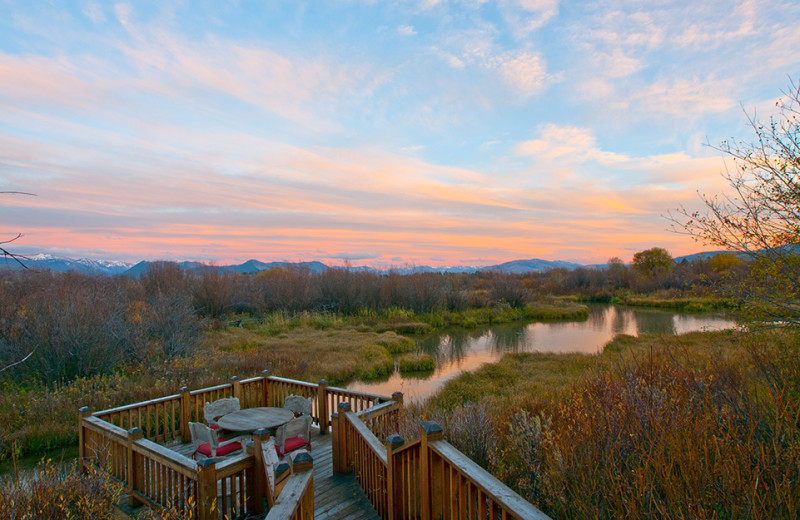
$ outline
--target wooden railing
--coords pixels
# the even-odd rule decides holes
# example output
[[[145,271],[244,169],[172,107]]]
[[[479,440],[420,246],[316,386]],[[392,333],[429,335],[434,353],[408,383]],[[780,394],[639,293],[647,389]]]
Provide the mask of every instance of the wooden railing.
[[[249,513],[263,511],[263,507],[248,498],[256,495],[253,490],[254,472],[254,456],[243,456],[229,459],[217,464],[214,458],[198,462],[145,438],[143,430],[137,427],[127,431],[90,415],[90,410],[82,409],[80,432],[80,460],[82,464],[95,463],[108,469],[113,476],[124,484],[130,506],[147,505],[155,508],[174,507],[200,519],[241,517]]]
[[[402,399],[402,394],[397,393],[390,397],[365,393],[329,386],[325,380],[314,383],[293,380],[269,375],[269,371],[263,371],[261,376],[240,380],[236,377],[231,377],[231,382],[207,388],[192,390],[186,387],[180,389],[181,393],[142,402],[96,412],[91,415],[125,430],[140,428],[146,439],[159,443],[190,439],[189,421],[203,422],[203,408],[206,403],[227,397],[238,397],[242,408],[265,406],[282,406],[286,396],[293,394],[312,398],[312,416],[319,426],[322,433],[326,433],[330,426],[330,416],[341,402],[348,402],[354,411],[366,410],[379,403]]]
[[[388,436],[384,445],[360,418],[373,419],[371,410],[358,414],[351,411],[348,403],[341,403],[333,420],[333,468],[335,473],[353,473],[375,509],[384,520],[408,519],[434,519],[545,520],[549,518],[448,443],[442,439],[442,430],[435,422],[422,423],[420,439],[407,443],[397,435]],[[382,406],[377,416],[390,417],[398,412],[389,406]]]
[[[265,520],[312,520],[314,516],[314,499],[313,468],[312,463],[303,461],[293,465],[292,473],[266,516]]]
[[[193,391],[183,387],[179,394],[93,413],[87,408],[82,408],[79,426],[79,455],[81,464],[100,464],[125,486],[130,505],[145,504],[155,508],[175,507],[200,520],[236,519],[263,513],[265,497],[271,508],[266,520],[313,519],[313,483],[310,458],[293,469],[282,482],[283,490],[276,498],[272,496],[266,483],[260,445],[267,431],[255,432],[252,450],[220,462],[210,459],[197,462],[157,443],[190,441],[188,421],[201,420],[204,403],[226,397],[238,397],[242,407],[279,406],[289,394],[312,397],[312,413],[324,434],[332,425],[333,467],[334,473],[354,473],[360,485],[382,519],[506,519],[545,520],[546,516],[442,439],[442,430],[434,423],[423,423],[419,439],[407,443],[396,434],[403,397],[399,392],[389,397],[331,387],[323,380],[316,384],[271,376],[266,371],[260,376]]]
[[[115,478],[124,484],[131,506],[145,504],[153,508],[175,507],[201,520],[228,518],[232,519],[263,512],[267,488],[260,459],[260,449],[216,463],[212,458],[197,462],[170,449],[162,444],[190,441],[189,421],[203,421],[203,408],[206,403],[225,397],[238,397],[242,408],[265,406],[281,406],[286,396],[292,394],[312,397],[312,414],[324,434],[329,430],[332,411],[341,403],[345,402],[359,410],[366,410],[378,403],[385,403],[382,408],[373,408],[367,419],[370,423],[385,429],[387,424],[386,411],[402,402],[402,394],[395,394],[396,403],[389,397],[331,387],[323,380],[316,384],[271,376],[265,370],[261,376],[243,380],[233,377],[229,383],[196,390],[181,388],[178,394],[92,413],[89,408],[81,408],[79,427],[79,457],[82,464],[97,464],[108,469]],[[293,500],[297,509],[287,516],[269,518],[300,518],[313,517],[313,483],[299,470],[300,477],[292,474],[291,481],[292,498],[282,499],[279,511],[288,511]],[[255,434],[253,443],[260,443],[261,436]]]

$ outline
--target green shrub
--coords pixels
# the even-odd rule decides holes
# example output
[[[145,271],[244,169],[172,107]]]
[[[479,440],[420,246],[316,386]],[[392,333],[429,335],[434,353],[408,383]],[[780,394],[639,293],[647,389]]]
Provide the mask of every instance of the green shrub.
[[[530,319],[563,320],[575,320],[588,318],[588,307],[584,305],[568,302],[564,302],[557,305],[550,305],[538,303],[527,304],[524,309],[524,317]]]
[[[399,358],[398,363],[399,369],[401,373],[432,371],[435,367],[435,361],[433,357],[427,354],[407,354]]]
[[[393,356],[404,353],[412,352],[415,349],[416,345],[413,340],[393,333],[388,334],[383,334],[377,343],[382,346]]]

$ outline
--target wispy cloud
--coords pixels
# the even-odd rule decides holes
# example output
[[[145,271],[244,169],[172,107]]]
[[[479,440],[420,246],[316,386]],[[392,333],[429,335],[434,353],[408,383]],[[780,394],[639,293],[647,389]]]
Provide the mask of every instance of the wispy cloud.
[[[405,25],[400,25],[397,29],[398,33],[404,36],[412,36],[417,34],[413,26],[411,25],[403,24]]]
[[[531,156],[539,161],[549,161],[556,160],[562,163],[583,163],[587,161],[596,161],[603,164],[616,164],[628,162],[630,158],[625,155],[601,150],[597,145],[596,138],[592,130],[585,128],[547,124],[539,132],[539,138],[519,143],[515,149],[518,154]]]
[[[520,40],[526,40],[530,35],[530,33],[542,27],[551,19],[558,14],[558,0],[501,0],[499,4],[505,21],[516,38]]]
[[[13,5],[0,23],[0,186],[38,193],[38,197],[0,204],[0,233],[25,231],[26,247],[138,257],[303,259],[322,258],[388,265],[396,262],[457,264],[472,258],[484,263],[532,257],[598,262],[657,244],[687,254],[699,246],[668,233],[662,215],[679,205],[698,205],[697,192],[720,193],[722,160],[699,143],[742,132],[740,102],[760,109],[773,102],[788,73],[798,67],[800,7],[788,2],[687,3],[592,2],[579,9],[552,0],[441,0],[326,3],[307,10],[291,4],[225,4],[211,11],[193,4],[104,3],[80,0],[74,5]]]

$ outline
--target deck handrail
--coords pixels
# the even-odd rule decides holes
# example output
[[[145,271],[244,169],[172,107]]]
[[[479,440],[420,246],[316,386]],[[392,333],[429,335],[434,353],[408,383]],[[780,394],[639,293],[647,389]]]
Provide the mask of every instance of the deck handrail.
[[[429,448],[445,460],[463,476],[468,476],[469,481],[477,487],[480,491],[495,500],[503,511],[509,511],[513,515],[522,520],[549,520],[549,517],[491,475],[491,474],[447,442],[443,440],[437,440],[429,443]]]
[[[340,402],[349,402],[356,411],[369,409],[376,404],[391,401],[402,401],[402,394],[396,394],[391,397],[329,386],[325,380],[314,383],[273,376],[266,369],[261,375],[241,380],[233,376],[230,382],[198,389],[181,388],[180,393],[102,410],[91,414],[126,430],[137,427],[142,429],[146,438],[158,442],[185,440],[190,438],[189,421],[203,422],[202,410],[206,402],[225,397],[238,397],[243,408],[259,406],[281,406],[286,396],[292,393],[312,398],[312,416],[318,424],[322,434],[329,431],[331,415]]]
[[[392,397],[383,395],[375,394],[371,394],[366,392],[354,390],[347,389],[338,387],[329,387],[330,391],[335,391],[343,395],[347,395],[355,397],[359,397],[375,399],[376,397],[380,402],[391,401]]]
[[[460,519],[477,518],[531,520],[549,520],[548,516],[520,496],[442,438],[443,431],[435,422],[422,423],[419,439],[407,443],[397,435],[388,436],[384,445],[361,419],[370,417],[376,411],[393,410],[383,404],[374,409],[354,414],[347,403],[342,403],[333,421],[333,461],[335,473],[354,473],[370,501],[383,520],[419,518],[426,520],[443,517]]]
[[[362,437],[364,443],[381,462],[385,465],[387,464],[387,450],[385,446],[359,418],[354,412],[350,412],[346,412],[348,421],[356,433]]]
[[[181,397],[179,393],[171,395],[153,399],[146,401],[120,406],[99,411],[93,413],[94,417],[103,416],[139,408],[144,405],[164,403]]]

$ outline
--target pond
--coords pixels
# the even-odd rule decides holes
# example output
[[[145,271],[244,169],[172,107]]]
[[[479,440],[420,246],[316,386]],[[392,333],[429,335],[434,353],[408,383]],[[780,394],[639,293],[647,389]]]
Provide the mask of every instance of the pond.
[[[400,375],[398,370],[386,380],[378,382],[354,382],[348,385],[349,389],[387,395],[397,391],[403,392],[406,401],[420,402],[437,391],[445,382],[463,372],[475,370],[484,364],[498,361],[505,353],[536,352],[595,354],[618,333],[636,336],[643,334],[681,334],[694,331],[730,329],[736,326],[733,320],[718,314],[685,314],[660,310],[636,309],[606,305],[590,305],[588,318],[582,321],[556,322],[522,322],[476,329],[458,329],[420,339],[417,350],[434,356],[437,365],[435,371],[419,375]]]

